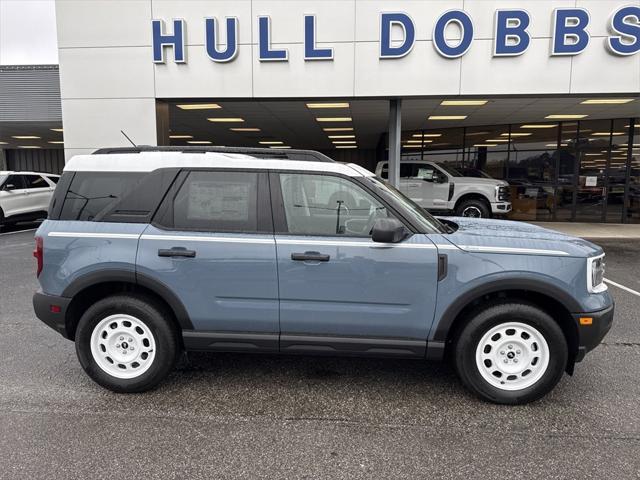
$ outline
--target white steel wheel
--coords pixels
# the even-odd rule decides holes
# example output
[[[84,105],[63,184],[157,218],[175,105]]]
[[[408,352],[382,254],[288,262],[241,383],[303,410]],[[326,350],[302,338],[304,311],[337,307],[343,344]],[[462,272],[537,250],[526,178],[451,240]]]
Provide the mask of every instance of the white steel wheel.
[[[535,328],[527,324],[516,322],[509,322],[497,325],[485,333],[477,345],[475,357],[477,369],[483,378],[491,385],[501,390],[510,391],[517,391],[525,389],[533,385],[540,380],[547,370],[549,365],[550,353],[548,344],[543,335]]]
[[[90,345],[91,354],[95,362],[103,371],[112,376],[121,379],[131,379],[136,378],[145,373],[153,363],[156,351],[156,342],[152,333],[146,324],[137,318],[126,314],[115,314],[105,318],[96,325],[91,334]]]

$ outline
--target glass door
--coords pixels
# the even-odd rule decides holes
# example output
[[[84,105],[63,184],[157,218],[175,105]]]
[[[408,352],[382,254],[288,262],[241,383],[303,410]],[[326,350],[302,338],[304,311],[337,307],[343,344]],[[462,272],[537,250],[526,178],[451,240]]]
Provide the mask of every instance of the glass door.
[[[604,219],[607,185],[607,166],[614,146],[611,141],[613,132],[612,120],[580,121],[576,150],[578,165],[578,175],[576,186],[575,220],[579,222],[600,222]]]

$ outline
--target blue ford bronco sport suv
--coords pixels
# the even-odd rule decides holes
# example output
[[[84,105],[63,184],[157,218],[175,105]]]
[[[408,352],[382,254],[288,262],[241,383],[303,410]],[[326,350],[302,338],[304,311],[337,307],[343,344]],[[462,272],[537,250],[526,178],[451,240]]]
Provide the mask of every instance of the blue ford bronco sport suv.
[[[451,359],[465,387],[489,401],[507,404],[527,403],[547,394],[603,337],[611,326],[614,306],[604,281],[604,252],[592,243],[524,223],[466,218],[437,219],[360,166],[336,163],[315,151],[149,148],[103,150],[70,159],[58,184],[46,219],[35,235],[40,289],[32,301],[38,318],[75,343],[78,358],[86,373],[100,385],[117,392],[142,392],[155,386],[168,375],[183,350],[404,357],[428,360]]]

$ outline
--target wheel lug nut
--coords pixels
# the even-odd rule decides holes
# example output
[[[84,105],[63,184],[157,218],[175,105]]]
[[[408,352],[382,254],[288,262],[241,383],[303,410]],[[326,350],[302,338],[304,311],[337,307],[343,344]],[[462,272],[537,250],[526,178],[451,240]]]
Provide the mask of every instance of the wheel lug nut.
[[[116,348],[120,348],[120,344],[116,344],[115,346]]]
[[[520,352],[522,351],[518,350],[515,352],[519,355],[522,353]]]
[[[118,339],[121,341],[125,340],[124,339],[124,337],[122,336]]]
[[[132,347],[131,345],[130,350],[133,351],[134,349],[133,345]]]
[[[513,349],[513,346],[512,345],[508,345],[509,350],[510,349]]]
[[[128,342],[132,342],[134,340],[132,338],[128,338]]]
[[[500,351],[500,355],[505,355],[505,351]]]
[[[506,359],[505,358],[504,363],[508,363],[508,359]]]
[[[518,359],[513,359],[513,362],[516,363],[518,362]]]

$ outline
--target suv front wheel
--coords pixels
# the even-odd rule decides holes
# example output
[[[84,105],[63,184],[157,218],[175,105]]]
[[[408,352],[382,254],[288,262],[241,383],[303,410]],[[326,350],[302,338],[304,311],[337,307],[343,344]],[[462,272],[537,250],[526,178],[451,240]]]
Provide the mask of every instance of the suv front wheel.
[[[455,366],[464,385],[469,389],[483,398],[492,402],[502,404],[524,404],[540,398],[553,389],[563,375],[567,364],[568,350],[564,335],[558,324],[545,312],[534,305],[528,303],[512,301],[503,301],[484,308],[476,312],[460,333],[455,343]]]
[[[75,339],[77,356],[86,373],[98,384],[114,392],[123,393],[143,392],[152,389],[166,377],[174,367],[179,351],[179,345],[175,331],[168,319],[168,313],[149,298],[129,295],[114,295],[98,301],[83,314],[79,322]]]

